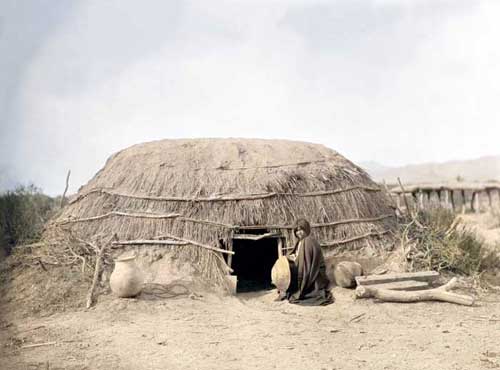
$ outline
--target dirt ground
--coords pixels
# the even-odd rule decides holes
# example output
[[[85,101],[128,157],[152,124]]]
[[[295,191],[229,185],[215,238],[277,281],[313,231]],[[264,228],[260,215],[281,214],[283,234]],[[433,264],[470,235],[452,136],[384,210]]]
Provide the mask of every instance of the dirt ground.
[[[483,239],[486,243],[492,247],[496,247],[500,246],[500,210],[496,210],[493,212],[488,212],[476,214],[470,213],[461,216],[467,225],[471,227],[476,231],[477,235]]]
[[[100,296],[97,305],[89,310],[68,310],[43,317],[38,315],[25,316],[3,306],[0,321],[0,369],[198,369],[326,369],[330,370],[371,369],[455,369],[487,369],[500,368],[500,294],[496,292],[461,290],[466,294],[476,295],[477,305],[469,307],[437,302],[426,302],[411,304],[382,303],[371,300],[354,300],[352,290],[333,288],[336,303],[325,307],[302,307],[283,302],[275,302],[276,290],[222,297],[197,291],[198,295],[159,299],[119,299],[109,295]],[[491,230],[498,227],[488,225],[485,229]],[[481,228],[485,223],[480,222],[475,226]]]
[[[237,297],[219,297],[211,295],[195,298],[183,297],[163,300],[119,299],[108,296],[102,297],[95,309],[57,314],[44,318],[2,322],[0,369],[276,369],[467,369],[500,368],[500,295],[483,295],[475,308],[435,302],[411,304],[377,303],[370,300],[353,300],[351,291],[335,288],[336,303],[326,307],[302,307],[283,302],[274,302],[275,292],[245,294]],[[29,345],[49,343],[45,346],[33,347]]]

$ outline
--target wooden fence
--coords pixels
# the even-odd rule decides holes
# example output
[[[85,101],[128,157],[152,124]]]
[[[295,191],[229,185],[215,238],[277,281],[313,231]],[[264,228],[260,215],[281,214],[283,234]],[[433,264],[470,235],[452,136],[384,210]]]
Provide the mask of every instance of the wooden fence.
[[[404,196],[406,196],[406,202],[410,202],[412,206],[421,209],[437,208],[439,207],[449,209],[458,212],[472,211],[477,213],[495,208],[500,208],[500,183],[489,182],[485,183],[470,183],[438,184],[423,184],[403,185],[404,190],[399,186],[390,189],[390,193],[396,204],[400,209],[405,207],[405,201]]]

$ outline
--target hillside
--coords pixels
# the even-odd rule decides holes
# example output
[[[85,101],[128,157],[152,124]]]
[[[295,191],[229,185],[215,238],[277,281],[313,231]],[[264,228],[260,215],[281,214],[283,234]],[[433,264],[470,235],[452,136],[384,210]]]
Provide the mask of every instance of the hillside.
[[[453,161],[438,163],[432,163],[416,164],[399,167],[388,167],[375,162],[363,162],[359,165],[364,168],[376,182],[385,180],[388,183],[396,183],[399,176],[405,183],[438,182],[444,182],[454,180],[459,176],[464,180],[469,181],[479,181],[500,180],[500,156],[489,156],[471,160]]]

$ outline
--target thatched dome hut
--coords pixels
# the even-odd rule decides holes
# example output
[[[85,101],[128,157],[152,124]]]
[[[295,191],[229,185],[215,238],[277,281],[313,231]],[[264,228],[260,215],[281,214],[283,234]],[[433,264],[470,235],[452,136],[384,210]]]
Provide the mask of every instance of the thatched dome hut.
[[[296,218],[303,217],[311,222],[313,232],[321,244],[327,257],[360,251],[366,248],[377,251],[391,246],[395,220],[387,195],[362,169],[334,151],[322,145],[282,140],[228,139],[184,139],[157,141],[136,145],[114,154],[89,183],[82,187],[54,223],[84,240],[96,235],[115,235],[113,246],[117,250],[130,246],[145,249],[153,247],[172,251],[189,259],[194,269],[212,280],[229,272],[242,276],[258,270],[268,275],[275,258],[294,242],[292,226]]]

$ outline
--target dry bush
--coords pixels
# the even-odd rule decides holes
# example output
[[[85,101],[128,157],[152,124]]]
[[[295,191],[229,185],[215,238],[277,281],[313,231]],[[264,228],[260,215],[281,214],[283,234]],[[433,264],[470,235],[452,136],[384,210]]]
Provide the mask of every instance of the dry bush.
[[[498,256],[486,247],[473,231],[466,227],[462,222],[459,217],[450,211],[443,209],[434,209],[420,212],[406,222],[402,224],[402,243],[408,271],[428,270],[445,271],[473,277],[485,271],[498,267],[500,262]]]
[[[33,184],[28,186],[22,186],[13,191],[8,191],[0,195],[0,247],[4,247],[8,254],[14,246],[20,244],[34,242],[40,238],[44,226],[48,219],[54,215],[56,203],[56,200],[44,194],[37,188]]]
[[[498,228],[500,227],[500,209],[496,208],[494,208],[489,211],[490,216],[490,224],[489,226],[491,229]]]

